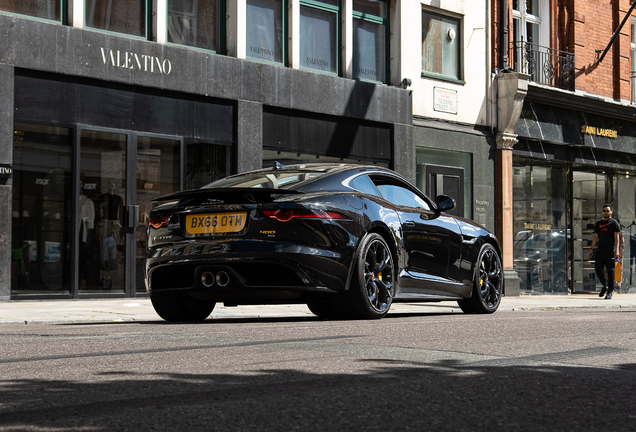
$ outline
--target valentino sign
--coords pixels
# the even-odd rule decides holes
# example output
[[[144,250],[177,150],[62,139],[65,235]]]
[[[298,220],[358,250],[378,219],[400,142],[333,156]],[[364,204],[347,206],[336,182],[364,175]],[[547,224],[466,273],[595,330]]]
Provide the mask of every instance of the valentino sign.
[[[149,55],[117,50],[106,49],[101,46],[101,56],[104,65],[126,69],[136,70],[141,72],[156,73],[168,75],[172,72],[172,66],[169,59],[162,59],[158,57]]]

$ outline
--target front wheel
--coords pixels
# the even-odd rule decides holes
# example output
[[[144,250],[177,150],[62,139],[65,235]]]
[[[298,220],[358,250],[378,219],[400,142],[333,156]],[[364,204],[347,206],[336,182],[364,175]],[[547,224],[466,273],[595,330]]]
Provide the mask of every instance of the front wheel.
[[[174,322],[197,322],[205,320],[212,312],[215,306],[215,302],[208,300],[202,300],[196,299],[184,292],[163,292],[151,294],[151,302],[155,310],[160,317],[167,321]]]
[[[473,313],[486,314],[495,312],[499,306],[502,296],[504,279],[502,266],[500,257],[492,245],[486,243],[482,248],[475,266],[475,274],[473,291],[471,297],[467,299],[458,300],[459,307],[466,313]]]
[[[395,272],[394,261],[389,247],[383,237],[375,233],[371,233],[362,240],[362,245],[359,250],[355,264],[349,291],[345,297],[348,308],[355,318],[372,319],[384,318],[391,306],[395,290],[394,286]]]

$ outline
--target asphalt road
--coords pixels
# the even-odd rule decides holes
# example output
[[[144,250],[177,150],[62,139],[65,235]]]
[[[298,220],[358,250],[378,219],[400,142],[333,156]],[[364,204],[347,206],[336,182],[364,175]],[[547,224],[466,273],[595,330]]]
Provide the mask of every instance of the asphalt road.
[[[312,317],[218,319],[195,325],[172,324],[156,321],[96,323],[0,324],[0,431],[430,431],[544,431],[632,431],[636,424],[636,308],[533,311],[500,311],[490,316],[430,313],[392,314],[381,321],[322,321]]]

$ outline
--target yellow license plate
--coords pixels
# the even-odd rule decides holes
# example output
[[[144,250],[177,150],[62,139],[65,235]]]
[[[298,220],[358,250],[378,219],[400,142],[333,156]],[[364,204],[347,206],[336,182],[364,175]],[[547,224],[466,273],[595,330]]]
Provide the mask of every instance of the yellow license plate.
[[[234,213],[202,214],[188,215],[186,218],[186,231],[190,234],[204,234],[233,233],[240,232],[245,227],[247,216],[247,212],[238,212]]]

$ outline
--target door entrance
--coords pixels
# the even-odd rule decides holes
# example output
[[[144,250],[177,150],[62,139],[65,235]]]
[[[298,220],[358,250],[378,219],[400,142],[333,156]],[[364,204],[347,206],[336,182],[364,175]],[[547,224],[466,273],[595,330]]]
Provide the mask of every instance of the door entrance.
[[[79,129],[79,222],[77,227],[78,239],[78,290],[80,294],[107,293],[132,295],[136,292],[143,291],[143,265],[145,257],[145,228],[152,198],[179,190],[181,182],[180,175],[180,155],[181,141],[177,139],[111,130]]]
[[[455,208],[447,213],[455,216],[464,217],[464,192],[463,188],[464,184],[464,168],[458,168],[432,165],[426,165],[427,193],[433,200],[438,195],[443,194],[452,197],[456,202]]]
[[[607,176],[603,173],[592,172],[581,169],[573,169],[572,186],[572,249],[573,253],[572,266],[572,293],[596,292],[598,282],[594,268],[594,260],[589,258],[589,250],[594,234],[593,230],[595,222],[601,217],[601,210],[605,203],[611,203],[611,189]]]

